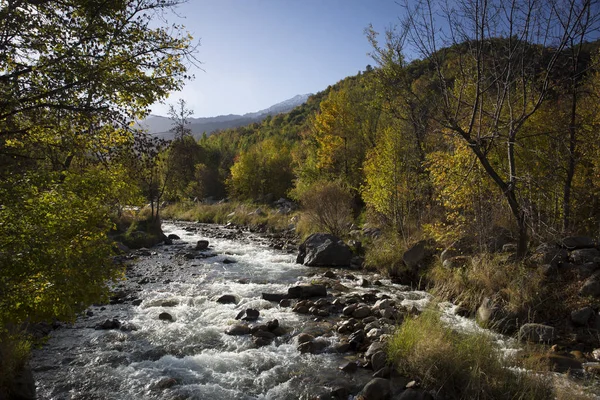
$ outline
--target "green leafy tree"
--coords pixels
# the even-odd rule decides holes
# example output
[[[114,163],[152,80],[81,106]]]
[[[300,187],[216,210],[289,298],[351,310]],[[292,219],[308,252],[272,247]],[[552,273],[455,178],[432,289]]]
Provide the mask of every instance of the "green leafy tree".
[[[250,148],[247,152],[242,152],[237,158],[231,169],[231,177],[229,181],[229,189],[232,196],[240,199],[255,200],[263,200],[267,194],[276,197],[284,197],[291,187],[293,177],[292,160],[289,149],[280,141],[273,139],[267,139]]]
[[[186,63],[195,61],[191,37],[177,25],[160,25],[155,19],[180,1],[158,0],[118,0],[114,1],[50,0],[38,1],[10,0],[0,2],[0,263],[2,270],[0,296],[0,330],[8,322],[39,321],[54,318],[72,319],[83,307],[105,298],[108,290],[106,281],[120,277],[121,268],[111,261],[111,244],[105,233],[110,229],[109,214],[123,196],[133,196],[134,192],[123,186],[123,169],[114,163],[121,148],[133,140],[129,122],[146,115],[151,104],[166,97],[170,91],[181,88],[186,76]]]

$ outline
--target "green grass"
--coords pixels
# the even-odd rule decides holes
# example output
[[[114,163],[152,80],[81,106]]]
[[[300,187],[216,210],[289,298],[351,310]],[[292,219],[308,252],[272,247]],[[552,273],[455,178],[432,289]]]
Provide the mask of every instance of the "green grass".
[[[425,388],[441,393],[445,399],[500,399],[518,399],[545,400],[553,397],[551,382],[537,374],[531,373],[516,373],[508,369],[510,361],[502,358],[499,351],[489,337],[483,334],[464,334],[453,331],[442,322],[435,311],[429,310],[417,317],[407,319],[398,329],[388,344],[388,356],[400,373],[405,376],[419,378]]]

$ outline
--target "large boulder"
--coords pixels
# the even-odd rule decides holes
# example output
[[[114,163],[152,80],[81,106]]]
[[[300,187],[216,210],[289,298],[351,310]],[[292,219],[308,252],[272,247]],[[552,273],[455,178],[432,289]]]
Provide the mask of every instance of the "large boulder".
[[[534,255],[532,257],[532,261],[536,262],[543,265],[549,265],[554,268],[556,268],[567,262],[569,257],[569,253],[566,249],[559,247],[553,244],[544,243],[537,247]]]
[[[299,286],[295,286],[288,289],[287,297],[294,299],[302,298],[321,297],[327,297],[327,291],[325,285],[301,285]]]
[[[404,263],[408,268],[413,269],[420,267],[422,267],[427,258],[431,256],[433,252],[432,252],[431,248],[433,247],[431,243],[425,240],[421,240],[404,252],[402,258]]]
[[[562,239],[559,243],[560,246],[565,248],[569,250],[573,250],[587,248],[591,248],[595,247],[595,242],[592,238],[584,236],[573,236],[567,237]]]
[[[596,297],[600,296],[600,271],[597,271],[585,281],[579,292],[580,296],[591,296]]]
[[[575,326],[586,326],[594,314],[594,310],[588,306],[571,312],[571,320]]]
[[[300,246],[296,262],[308,266],[350,266],[353,255],[351,249],[339,238],[333,235],[324,233],[316,233],[309,236]]]
[[[388,379],[378,378],[374,378],[366,384],[358,395],[356,400],[382,400],[389,399],[391,394],[390,387],[390,382]]]
[[[589,262],[595,262],[600,259],[600,251],[594,248],[588,248],[582,249],[573,250],[570,255],[571,261],[576,264],[583,264]]]

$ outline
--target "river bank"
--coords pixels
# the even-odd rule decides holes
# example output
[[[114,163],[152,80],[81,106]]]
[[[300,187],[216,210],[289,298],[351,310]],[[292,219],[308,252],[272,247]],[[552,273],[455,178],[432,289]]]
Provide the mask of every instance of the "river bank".
[[[188,223],[166,223],[163,228],[173,239],[173,245],[139,250],[128,255],[127,279],[116,287],[110,304],[92,307],[72,326],[65,326],[51,333],[47,346],[34,352],[31,364],[37,381],[39,399],[207,399],[279,399],[346,398],[359,394],[376,375],[397,399],[405,393],[423,396],[431,395],[417,388],[418,377],[399,376],[387,367],[381,352],[395,325],[405,318],[419,314],[429,301],[430,295],[392,282],[378,275],[343,269],[333,270],[295,265],[295,248],[277,249],[280,238],[266,237],[238,228]],[[287,296],[291,287],[325,285],[327,296],[308,299],[265,299],[263,293]],[[444,318],[452,326],[468,330],[477,329],[473,321],[456,315],[454,306],[444,305]],[[515,341],[490,332],[496,342],[505,350],[516,346]],[[248,313],[248,309],[259,311],[256,320]],[[208,247],[198,246],[200,240],[208,240]],[[252,321],[235,320],[240,316]]]

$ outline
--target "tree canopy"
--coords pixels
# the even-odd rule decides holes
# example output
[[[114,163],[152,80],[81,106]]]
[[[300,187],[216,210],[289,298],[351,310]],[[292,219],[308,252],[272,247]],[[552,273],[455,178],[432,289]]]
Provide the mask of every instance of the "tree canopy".
[[[0,267],[2,271],[0,295],[0,327],[7,322],[38,321],[54,317],[71,318],[83,307],[106,296],[106,280],[118,278],[120,267],[111,261],[111,246],[107,234],[111,225],[109,218],[110,208],[125,196],[133,196],[122,167],[115,160],[115,151],[133,140],[134,134],[130,127],[131,120],[147,115],[149,105],[166,98],[169,92],[181,88],[186,76],[186,66],[195,62],[195,45],[182,26],[175,24],[157,24],[164,13],[181,2],[166,0],[43,0],[39,1],[8,0],[0,2]]]

